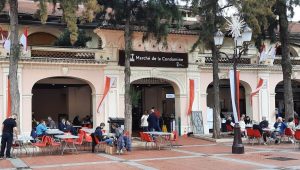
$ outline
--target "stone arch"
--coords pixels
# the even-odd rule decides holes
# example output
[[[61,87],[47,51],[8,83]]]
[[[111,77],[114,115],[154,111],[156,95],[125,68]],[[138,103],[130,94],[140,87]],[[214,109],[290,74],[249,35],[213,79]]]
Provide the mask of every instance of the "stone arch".
[[[33,86],[38,82],[45,79],[51,78],[62,77],[76,79],[80,80],[87,83],[91,89],[92,93],[95,93],[96,91],[95,86],[89,81],[83,78],[74,76],[58,76],[55,75],[51,76],[47,76],[40,78],[39,78],[35,80],[34,81],[30,86],[32,87],[30,88],[32,91]]]
[[[32,95],[31,112],[35,112],[35,118],[42,119],[47,118],[47,116],[51,116],[55,121],[59,121],[62,117],[67,118],[72,121],[77,114],[82,118],[87,115],[94,115],[93,108],[95,107],[95,103],[93,101],[93,92],[95,89],[93,85],[88,81],[84,79],[76,77],[70,76],[54,76],[40,79],[34,83],[31,89]],[[60,104],[64,102],[66,104]]]
[[[244,105],[246,114],[250,115],[250,117],[254,116],[252,114],[252,109],[250,103],[250,99],[251,89],[252,91],[250,84],[243,80],[240,80],[240,83],[244,89],[244,95],[243,93],[244,99],[243,97],[243,102],[245,102]],[[208,105],[209,101],[208,103],[209,94],[208,90],[212,84],[212,82],[210,83],[206,86],[207,99],[206,97],[207,102],[207,106],[210,106]],[[220,79],[220,81],[225,81],[222,83],[224,83],[228,86],[229,86],[228,88],[230,88],[229,82],[229,79]],[[228,94],[231,99],[230,95],[231,96],[232,95]],[[225,101],[224,100],[224,105],[225,103],[226,105]],[[229,103],[230,106],[232,104],[230,103]],[[241,114],[245,114],[243,113],[241,112]],[[224,82],[227,81],[228,81],[228,82]],[[223,102],[223,101],[219,101],[222,102]],[[228,102],[227,104],[228,106]],[[222,107],[221,105],[220,107]],[[221,84],[220,85],[221,87]]]
[[[35,32],[31,34],[28,37],[28,45],[31,46],[47,45],[50,46],[54,45],[54,44],[57,39],[58,38],[54,35],[50,33],[44,32]]]
[[[158,75],[152,76],[146,76],[140,75],[142,76],[133,76],[131,79],[131,83],[137,80],[145,78],[154,78],[161,79],[165,80],[173,86],[175,93],[176,94],[184,93],[187,90],[184,90],[184,87],[182,83],[174,78],[170,77],[171,76],[166,77]]]

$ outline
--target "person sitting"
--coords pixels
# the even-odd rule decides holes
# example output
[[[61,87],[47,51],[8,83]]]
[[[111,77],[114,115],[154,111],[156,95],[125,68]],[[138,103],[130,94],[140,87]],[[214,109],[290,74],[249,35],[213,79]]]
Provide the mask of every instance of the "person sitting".
[[[64,132],[66,131],[66,119],[65,121],[64,117],[58,125],[58,129]]]
[[[261,129],[268,128],[269,124],[268,120],[267,122],[265,115],[264,117],[263,115],[262,120],[259,125],[261,126],[259,127],[263,128]]]
[[[45,135],[47,129],[46,124],[44,120],[41,120],[40,123],[36,128],[36,133],[38,137]]]
[[[291,116],[288,120],[287,124],[287,128],[290,128],[294,133],[296,131],[296,127],[294,122],[294,118],[292,117]]]
[[[112,127],[115,131],[115,136],[117,140],[117,153],[123,153],[123,149],[124,147],[128,150],[126,151],[131,151],[131,142],[129,137],[125,136],[124,135],[124,131],[121,127],[120,128],[118,124],[114,123],[113,122]]]
[[[244,120],[245,124],[247,125],[252,124],[251,120],[249,116],[246,116]]]
[[[48,125],[50,129],[56,129],[57,128],[56,125],[55,121],[49,116],[48,119]]]
[[[226,126],[227,132],[233,131],[233,128],[235,124],[234,123],[232,120],[232,117],[230,116],[228,116],[226,120]]]
[[[99,139],[97,140],[99,141],[103,141],[107,143],[108,145],[112,145],[113,143],[113,139],[111,138],[106,137],[108,136],[103,135],[103,129],[105,126],[105,124],[103,123],[101,123],[100,126],[98,126],[95,130],[95,132],[91,134],[92,138],[92,152],[94,153],[95,148],[96,144],[96,142],[95,138]]]
[[[73,120],[73,125],[77,126],[81,126],[81,123],[79,119],[79,118],[78,114]]]
[[[239,124],[241,131],[241,133],[242,137],[246,136],[245,133],[246,135],[245,128],[246,130],[246,125],[244,121],[245,114],[242,114],[241,118],[240,119]]]
[[[66,123],[66,130],[64,131],[69,132],[73,135],[77,135],[77,131],[76,130],[73,126],[70,121],[67,120]]]
[[[284,131],[287,126],[284,122],[283,123],[282,117],[278,117],[276,122],[274,124],[275,131],[272,134],[272,138],[276,139],[275,140],[275,144],[279,144],[280,142],[280,141],[278,137],[278,136],[282,136],[284,133]]]

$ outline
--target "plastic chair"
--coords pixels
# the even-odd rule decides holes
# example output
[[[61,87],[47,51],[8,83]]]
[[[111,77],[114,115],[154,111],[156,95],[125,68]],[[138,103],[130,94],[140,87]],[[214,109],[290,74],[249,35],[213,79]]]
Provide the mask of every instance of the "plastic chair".
[[[102,141],[98,141],[100,140],[96,137],[93,138],[95,138],[96,146],[94,147],[97,147],[97,152],[98,152],[100,148],[103,152],[104,150],[105,152],[106,142]]]
[[[294,133],[292,129],[290,128],[285,128],[284,133],[284,135],[288,138],[288,142],[290,140],[293,140],[294,136]]]
[[[259,144],[261,144],[261,140],[262,136],[259,130],[257,129],[253,129],[253,138],[257,139]],[[253,141],[252,146],[254,143]]]
[[[31,144],[35,147],[41,148],[39,149],[46,148],[47,147],[48,141],[47,136],[42,136],[42,140],[40,141],[36,141],[38,142]],[[34,155],[34,150],[33,153]]]
[[[172,147],[175,145],[173,144],[178,145],[178,132],[176,131],[171,132],[173,133],[173,138],[171,138],[169,139],[171,146]]]
[[[87,144],[91,146],[93,141],[92,138],[93,137],[89,134],[85,134],[84,138],[85,140],[84,141],[86,145]],[[84,146],[84,151],[85,149],[85,145]]]
[[[294,145],[294,149],[296,149],[296,145],[298,144],[300,149],[300,130],[296,130],[294,136],[294,142],[295,140]]]
[[[156,142],[149,134],[143,133],[143,138],[145,142],[145,148],[147,149],[148,148],[147,145],[149,143],[154,143],[156,146],[157,144]]]
[[[74,141],[74,145],[82,146],[83,144],[84,137],[83,134],[78,134],[79,139],[78,137],[78,139]]]
[[[144,133],[143,132],[139,132],[141,141],[143,142],[144,140]]]
[[[47,137],[47,141],[48,139],[49,146],[53,147],[51,148],[50,149],[51,153],[53,152],[51,151],[55,148],[56,148],[58,152],[60,147],[61,147],[61,143],[59,142],[55,142],[55,141],[52,137],[48,136]]]
[[[254,138],[254,133],[252,128],[246,128],[247,137],[248,139],[248,143],[251,143],[251,140],[255,139]]]
[[[231,125],[227,124],[226,123],[226,128],[227,132],[232,132],[233,131],[233,127]]]

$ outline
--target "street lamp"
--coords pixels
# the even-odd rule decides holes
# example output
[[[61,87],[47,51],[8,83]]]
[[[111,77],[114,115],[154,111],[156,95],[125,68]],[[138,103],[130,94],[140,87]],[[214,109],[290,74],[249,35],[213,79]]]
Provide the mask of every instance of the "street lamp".
[[[248,50],[248,46],[251,40],[252,36],[252,30],[237,16],[233,16],[231,22],[227,20],[229,24],[228,23],[229,27],[228,30],[230,30],[234,41],[234,55],[230,56],[223,52],[219,52],[219,49],[218,52],[219,53],[224,54],[228,59],[228,60],[233,62],[234,77],[235,95],[233,98],[231,95],[232,101],[233,99],[237,105],[237,100],[238,98],[236,90],[237,90],[237,84],[236,75],[237,65],[238,61],[243,53]],[[234,131],[234,139],[232,147],[232,153],[237,154],[243,154],[244,152],[244,146],[242,142],[241,135],[241,130],[238,122],[235,122]],[[214,37],[214,41],[215,45],[218,49],[221,48],[224,38],[224,34],[219,30],[215,33]]]

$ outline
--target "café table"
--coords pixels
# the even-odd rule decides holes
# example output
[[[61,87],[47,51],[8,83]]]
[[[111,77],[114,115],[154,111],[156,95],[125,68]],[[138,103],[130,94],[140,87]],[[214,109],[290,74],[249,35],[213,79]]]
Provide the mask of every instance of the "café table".
[[[63,156],[65,150],[69,150],[73,151],[71,152],[76,151],[77,154],[78,152],[76,146],[74,143],[75,139],[78,139],[79,137],[74,135],[68,134],[64,135],[55,135],[55,138],[60,139],[62,143],[62,148],[61,146],[62,152],[61,152]],[[72,142],[68,142],[65,140],[70,140],[71,138]]]
[[[52,135],[50,136],[56,135],[60,135],[64,134],[64,132],[58,129],[47,129],[46,132],[47,135]]]
[[[31,152],[29,152],[30,148],[29,150],[28,146],[31,145],[31,140],[35,140],[30,136],[24,135],[18,135],[18,137],[14,140],[13,147],[12,146],[13,151],[16,150],[17,150],[17,153],[14,155],[17,156],[19,152],[21,155],[22,150],[24,150],[26,155]]]
[[[170,138],[172,134],[173,133],[165,132],[157,132],[153,131],[155,132],[145,132],[143,133],[148,134],[155,137],[155,139],[158,144],[158,150],[160,150],[162,144],[166,142],[167,144],[168,142],[171,150],[171,146],[172,146],[170,141],[166,139],[170,139]]]
[[[89,134],[95,133],[94,132],[95,130],[91,128],[82,128],[81,130]]]

